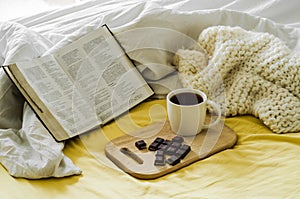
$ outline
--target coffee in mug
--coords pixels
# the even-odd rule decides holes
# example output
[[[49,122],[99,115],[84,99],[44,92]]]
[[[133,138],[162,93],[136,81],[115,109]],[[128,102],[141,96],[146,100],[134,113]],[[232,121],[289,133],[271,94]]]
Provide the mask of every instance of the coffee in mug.
[[[180,89],[174,90],[167,94],[167,109],[170,126],[172,131],[176,134],[183,136],[191,136],[196,135],[202,131],[202,129],[206,129],[211,127],[215,125],[220,121],[221,117],[221,112],[220,108],[218,104],[212,101],[207,99],[207,97],[205,93],[199,90],[188,88],[184,88]],[[211,105],[217,113],[217,119],[212,123],[208,125],[204,125],[207,109],[207,104]]]
[[[180,93],[173,95],[170,99],[170,101],[176,104],[181,105],[194,105],[203,102],[203,100],[202,96],[196,93],[186,92],[184,93]]]

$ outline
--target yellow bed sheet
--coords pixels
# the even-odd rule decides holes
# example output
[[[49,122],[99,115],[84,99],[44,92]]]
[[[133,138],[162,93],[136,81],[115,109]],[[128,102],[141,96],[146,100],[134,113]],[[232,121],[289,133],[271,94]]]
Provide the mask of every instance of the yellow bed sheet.
[[[238,135],[238,141],[234,147],[221,152],[186,167],[178,171],[154,180],[139,180],[117,169],[104,155],[104,146],[109,140],[122,135],[127,132],[154,122],[166,119],[165,100],[152,100],[141,104],[115,121],[107,125],[98,131],[84,135],[68,141],[64,151],[74,162],[79,167],[83,170],[82,175],[62,178],[53,178],[37,180],[20,179],[11,177],[4,168],[0,166],[0,185],[1,199],[8,198],[73,198],[151,198],[279,198],[300,198],[300,133],[294,133],[281,135],[272,133],[261,121],[251,116],[243,116],[226,118],[225,124],[232,128]]]

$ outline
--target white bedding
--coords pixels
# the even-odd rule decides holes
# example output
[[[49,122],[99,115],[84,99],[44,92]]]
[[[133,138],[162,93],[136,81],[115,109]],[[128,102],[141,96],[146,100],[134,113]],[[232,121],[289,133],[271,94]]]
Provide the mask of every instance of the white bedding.
[[[69,42],[76,39],[90,30],[95,29],[105,23],[112,29],[131,58],[137,62],[142,73],[154,87],[157,94],[165,94],[168,90],[179,86],[176,75],[169,75],[175,71],[170,64],[174,52],[188,41],[195,41],[201,31],[208,26],[219,25],[240,26],[244,29],[271,33],[283,40],[293,51],[298,52],[300,48],[300,26],[299,1],[291,0],[287,2],[282,0],[257,0],[253,1],[243,0],[212,0],[208,1],[188,0],[169,0],[153,1],[139,0],[120,1],[91,1],[67,8],[55,10],[24,18],[17,19],[12,22],[4,22],[0,24],[0,63],[3,65],[44,55],[52,52]],[[2,70],[0,74],[0,161],[12,176],[31,178],[60,177],[77,174],[81,172],[63,153],[63,143],[56,143],[43,127],[39,121],[14,89]]]

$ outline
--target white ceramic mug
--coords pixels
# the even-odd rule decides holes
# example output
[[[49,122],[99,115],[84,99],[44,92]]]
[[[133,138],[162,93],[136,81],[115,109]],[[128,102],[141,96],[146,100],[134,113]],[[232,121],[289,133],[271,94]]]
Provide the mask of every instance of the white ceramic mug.
[[[207,129],[215,125],[220,121],[221,117],[221,113],[220,106],[216,103],[210,100],[208,100],[206,94],[199,90],[188,88],[182,88],[169,92],[166,98],[167,102],[167,109],[169,121],[172,130],[175,134],[183,136],[193,136],[199,133],[204,129]],[[217,113],[217,117],[215,121],[208,125],[204,125],[207,109],[207,104],[211,105],[216,113]]]

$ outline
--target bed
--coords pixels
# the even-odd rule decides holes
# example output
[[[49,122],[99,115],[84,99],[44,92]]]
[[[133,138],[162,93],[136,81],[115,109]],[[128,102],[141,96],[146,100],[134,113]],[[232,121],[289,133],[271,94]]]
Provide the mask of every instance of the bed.
[[[185,44],[179,42],[181,37],[188,37],[188,41],[196,41],[199,35],[204,29],[215,26],[240,27],[246,31],[271,34],[278,38],[295,54],[300,51],[300,28],[299,1],[293,0],[286,2],[282,0],[273,1],[267,0],[245,1],[247,0],[205,1],[190,0],[138,1],[98,0],[100,1],[86,1],[74,6],[45,12],[32,16],[16,19],[10,22],[1,22],[0,59],[1,65],[21,60],[29,59],[50,53],[105,23],[109,26],[129,55],[137,64],[141,72],[155,91],[155,97],[142,103],[125,114],[95,132],[89,133],[58,143],[45,131],[21,96],[11,88],[9,81],[1,81],[1,89],[0,174],[1,198],[179,198],[300,198],[300,192],[300,143],[299,124],[300,118],[299,93],[293,93],[294,99],[291,109],[294,113],[293,130],[276,133],[263,118],[248,113],[223,117],[224,123],[237,134],[237,141],[234,146],[185,167],[177,171],[152,180],[137,179],[122,171],[105,156],[105,145],[111,140],[153,123],[167,120],[165,94],[170,90],[180,86],[172,64],[173,55],[181,48],[185,48]],[[295,83],[295,92],[299,91],[299,65],[296,65]],[[1,73],[2,80],[5,74]]]

